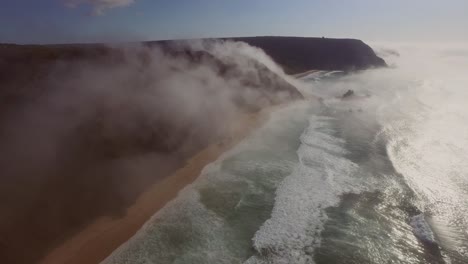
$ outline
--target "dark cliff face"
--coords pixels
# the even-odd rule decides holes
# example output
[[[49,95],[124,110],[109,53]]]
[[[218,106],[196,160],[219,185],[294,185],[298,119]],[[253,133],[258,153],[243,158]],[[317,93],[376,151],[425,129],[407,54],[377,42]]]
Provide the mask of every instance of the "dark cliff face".
[[[245,38],[233,38],[234,40],[243,41],[253,46],[261,48],[275,60],[278,64],[282,65],[286,72],[290,74],[295,74],[311,70],[341,70],[345,71],[360,70],[376,67],[386,67],[385,61],[377,56],[372,49],[361,40],[353,39],[310,38],[294,37],[247,37]]]

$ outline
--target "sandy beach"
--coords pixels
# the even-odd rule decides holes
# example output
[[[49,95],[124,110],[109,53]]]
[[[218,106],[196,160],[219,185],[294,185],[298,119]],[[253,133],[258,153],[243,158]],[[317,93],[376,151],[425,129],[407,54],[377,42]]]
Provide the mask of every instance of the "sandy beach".
[[[227,151],[238,143],[263,123],[271,109],[266,109],[254,114],[242,114],[237,118],[235,122],[230,123],[230,132],[220,141],[213,143],[188,160],[185,166],[177,170],[174,174],[155,184],[142,194],[132,206],[128,208],[125,215],[121,218],[102,217],[84,229],[76,235],[48,253],[40,262],[42,264],[85,264],[99,263],[109,255],[118,247],[134,235],[148,219],[160,209],[164,207],[166,203],[175,198],[180,190],[195,180],[206,165],[214,161],[223,153]]]

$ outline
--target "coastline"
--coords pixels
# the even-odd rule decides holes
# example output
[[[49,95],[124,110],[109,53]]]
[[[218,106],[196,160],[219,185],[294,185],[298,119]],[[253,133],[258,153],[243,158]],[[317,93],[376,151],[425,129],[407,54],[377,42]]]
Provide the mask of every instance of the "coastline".
[[[101,217],[62,244],[45,255],[39,264],[67,264],[98,263],[102,261],[121,245],[129,239],[158,211],[178,195],[178,192],[191,183],[198,177],[205,166],[219,158],[224,153],[236,145],[264,122],[271,111],[281,105],[266,108],[256,113],[239,114],[230,125],[229,133],[220,140],[212,143],[189,159],[184,166],[176,170],[173,174],[154,184],[137,199],[135,203],[126,210],[126,214],[120,218],[114,218],[107,216]]]

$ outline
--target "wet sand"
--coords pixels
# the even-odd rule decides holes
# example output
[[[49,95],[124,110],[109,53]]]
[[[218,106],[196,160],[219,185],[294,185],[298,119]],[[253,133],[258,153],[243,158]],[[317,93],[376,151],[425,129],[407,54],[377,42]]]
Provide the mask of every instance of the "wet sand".
[[[222,154],[230,149],[262,124],[272,109],[270,108],[254,114],[242,114],[231,123],[228,131],[230,131],[224,138],[217,142],[213,143],[188,160],[185,166],[177,170],[174,174],[155,184],[142,194],[132,206],[128,208],[125,215],[121,218],[102,217],[97,220],[70,239],[66,241],[61,245],[50,252],[39,263],[44,264],[89,264],[98,263],[103,260],[122,244],[132,237],[142,226],[145,222],[168,202],[177,196],[178,192],[196,179],[204,167],[208,164],[214,161]]]

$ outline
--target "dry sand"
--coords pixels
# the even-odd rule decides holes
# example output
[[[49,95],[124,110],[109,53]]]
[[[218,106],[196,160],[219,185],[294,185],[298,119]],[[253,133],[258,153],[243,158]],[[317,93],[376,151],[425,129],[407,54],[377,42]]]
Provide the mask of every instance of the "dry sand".
[[[163,207],[166,203],[175,198],[180,190],[195,180],[206,165],[214,161],[222,154],[234,146],[248,135],[264,121],[271,109],[267,109],[255,114],[243,114],[234,122],[230,124],[230,133],[225,138],[218,142],[215,142],[189,159],[185,166],[177,170],[174,174],[155,184],[147,191],[141,195],[133,205],[127,209],[126,215],[118,219],[107,217],[101,217],[72,238],[66,241],[61,245],[50,252],[46,256],[40,263],[43,264],[89,264],[98,263],[104,259],[122,244],[132,237],[153,214]]]

